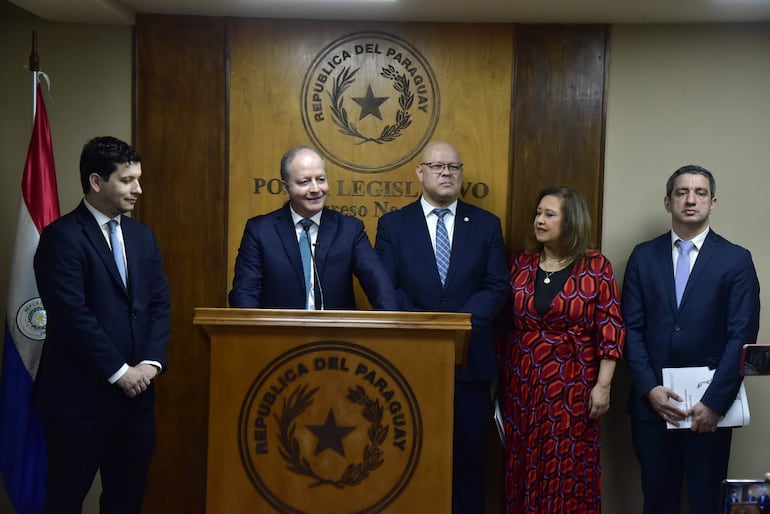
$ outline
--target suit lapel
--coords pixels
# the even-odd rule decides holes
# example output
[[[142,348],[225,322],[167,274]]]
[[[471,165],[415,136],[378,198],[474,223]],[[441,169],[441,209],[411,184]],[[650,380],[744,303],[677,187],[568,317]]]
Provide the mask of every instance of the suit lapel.
[[[289,204],[287,202],[285,207],[277,214],[274,225],[277,236],[281,244],[288,261],[294,269],[294,275],[298,282],[298,286],[301,291],[305,290],[304,275],[296,232],[289,208]]]
[[[471,233],[472,220],[469,214],[468,206],[459,200],[458,202],[454,218],[454,229],[451,247],[449,266],[445,283],[445,287],[449,284],[454,277],[457,269],[462,269],[461,261],[466,253],[466,246],[468,245]]]
[[[85,205],[81,202],[77,210],[78,218],[86,238],[97,253],[118,287],[120,287],[127,295],[127,291],[119,274],[113,255],[100,226],[99,226],[94,217]]]
[[[425,216],[419,200],[404,208],[405,219],[404,220],[404,232],[406,235],[402,240],[410,242],[410,247],[407,251],[415,254],[413,262],[418,263],[424,267],[424,273],[428,276],[433,277],[435,282],[440,288],[441,284],[436,263],[435,255],[427,225],[428,221]],[[430,221],[435,223],[435,218]],[[451,268],[451,256],[450,258],[450,270]]]
[[[132,277],[139,277],[139,272],[138,254],[137,249],[141,243],[139,240],[138,233],[135,229],[136,225],[124,215],[121,220],[121,229],[123,233],[127,264],[127,280],[130,296],[134,297],[136,282]],[[117,280],[120,280],[119,275]]]
[[[319,276],[321,276],[321,270],[325,269],[326,258],[339,229],[339,217],[334,215],[332,211],[324,209],[321,218],[321,222],[316,240],[316,245],[314,248],[314,256]]]
[[[658,258],[661,275],[660,283],[663,284],[671,308],[673,312],[677,312],[674,272],[672,257],[671,236],[670,231],[664,235],[658,238],[656,253]]]
[[[700,277],[708,266],[711,259],[714,255],[715,249],[718,245],[715,235],[713,231],[710,230],[702,246],[698,251],[698,255],[685,288],[680,305],[680,309],[684,306],[693,289],[697,288]]]

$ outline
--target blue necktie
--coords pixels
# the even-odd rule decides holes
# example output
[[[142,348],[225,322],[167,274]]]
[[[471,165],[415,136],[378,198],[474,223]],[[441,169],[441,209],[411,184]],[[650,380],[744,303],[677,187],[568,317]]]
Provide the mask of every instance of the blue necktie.
[[[690,274],[690,251],[694,246],[693,241],[686,241],[678,240],[676,244],[680,251],[675,272],[675,282],[677,306],[679,306]]]
[[[445,215],[449,213],[450,209],[434,209],[432,212],[437,216],[436,233],[436,249],[435,253],[437,266],[442,285],[445,284],[450,258],[450,246],[448,234],[444,221]]]
[[[126,263],[121,242],[117,232],[117,226],[118,224],[116,220],[110,220],[108,223],[111,247],[114,259],[124,285],[126,285]]]
[[[299,243],[305,281],[306,303],[306,309],[310,308],[309,307],[313,269],[312,262],[311,245],[309,237],[309,229],[314,223],[311,219],[304,218],[299,222],[303,230],[302,231],[300,236]]]

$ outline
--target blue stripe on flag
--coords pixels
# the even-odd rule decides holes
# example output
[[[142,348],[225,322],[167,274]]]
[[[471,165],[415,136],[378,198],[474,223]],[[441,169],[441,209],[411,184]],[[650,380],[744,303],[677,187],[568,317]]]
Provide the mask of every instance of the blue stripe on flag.
[[[33,379],[23,363],[6,323],[3,356],[2,376],[0,374],[0,465],[8,495],[17,510],[17,514],[40,514],[45,495],[45,471],[47,467],[46,451],[40,418],[31,408],[30,401],[33,384]]]

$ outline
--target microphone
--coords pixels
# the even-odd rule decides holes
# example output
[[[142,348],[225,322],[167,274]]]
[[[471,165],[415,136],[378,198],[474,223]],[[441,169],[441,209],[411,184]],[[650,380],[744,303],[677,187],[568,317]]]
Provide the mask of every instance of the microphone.
[[[306,233],[307,237],[308,245],[310,251],[311,263],[313,271],[315,285],[316,283],[318,287],[319,296],[319,300],[320,310],[324,310],[324,300],[322,287],[316,263],[315,256],[315,247],[318,246],[318,242],[310,244],[310,236],[309,232],[310,224],[304,225],[303,223],[303,229]]]

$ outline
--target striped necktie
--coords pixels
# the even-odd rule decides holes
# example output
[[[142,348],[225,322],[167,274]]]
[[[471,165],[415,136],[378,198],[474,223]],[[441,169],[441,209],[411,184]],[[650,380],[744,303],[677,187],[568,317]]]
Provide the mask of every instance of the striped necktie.
[[[448,234],[444,221],[444,217],[452,211],[445,209],[434,209],[432,212],[437,216],[436,231],[436,249],[435,254],[438,271],[442,285],[444,286],[450,261],[450,246]]]

